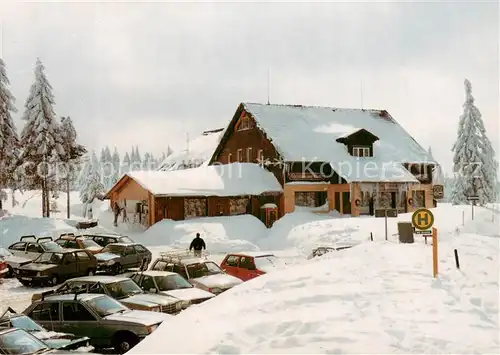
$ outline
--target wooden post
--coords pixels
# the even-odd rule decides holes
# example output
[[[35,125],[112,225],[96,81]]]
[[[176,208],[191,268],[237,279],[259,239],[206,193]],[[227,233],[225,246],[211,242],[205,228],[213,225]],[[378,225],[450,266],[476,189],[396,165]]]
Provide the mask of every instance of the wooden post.
[[[457,269],[460,269],[460,266],[458,253],[457,249],[454,249],[455,261]]]
[[[371,231],[370,234],[370,240],[373,241],[373,235]]]
[[[474,220],[474,201],[471,201],[471,206],[472,216],[472,220]]]
[[[388,219],[387,214],[387,209],[383,210],[385,211],[385,239],[387,242],[388,238],[388,224],[387,217]]]
[[[466,210],[462,211],[462,226],[464,226],[465,222],[465,211]]]
[[[437,234],[437,230],[436,228],[432,228],[432,241],[433,261],[433,277],[436,278],[438,274],[438,245]]]

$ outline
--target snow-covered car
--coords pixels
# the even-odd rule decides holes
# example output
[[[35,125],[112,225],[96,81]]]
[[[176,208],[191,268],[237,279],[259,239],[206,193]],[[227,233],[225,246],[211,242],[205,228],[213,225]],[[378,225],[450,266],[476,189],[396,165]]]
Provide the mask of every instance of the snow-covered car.
[[[153,271],[149,270],[147,271],[134,273],[129,277],[133,280],[144,290],[149,292],[176,297],[184,302],[183,308],[187,308],[190,304],[198,304],[215,297],[215,294],[204,290],[200,288],[195,287],[179,274],[166,271]]]
[[[14,276],[14,270],[18,269],[21,267],[30,263],[37,258],[43,253],[47,251],[60,251],[64,249],[61,246],[54,242],[51,237],[37,237],[33,235],[20,237],[20,241],[9,246],[7,250],[11,255],[4,258],[8,265],[8,277]]]
[[[139,268],[142,270],[146,270],[152,258],[151,252],[144,246],[138,243],[110,243],[103,248],[100,253],[96,254],[95,255],[98,261],[98,271],[115,274],[119,274],[128,269]]]
[[[131,310],[109,296],[101,294],[77,293],[49,296],[32,304],[22,312],[46,328],[55,331],[67,331],[78,336],[89,336],[91,345],[98,349],[114,347],[116,351],[122,354],[128,351],[147,336],[154,332],[163,322],[175,317],[166,313]]]
[[[86,233],[81,235],[84,237],[92,240],[101,246],[104,247],[109,244],[114,243],[135,243],[132,239],[127,236],[117,234],[105,233]]]
[[[9,307],[0,317],[0,330],[14,328],[22,329],[30,333],[53,349],[59,349],[74,350],[79,348],[88,347],[90,343],[90,339],[85,336],[82,337],[71,334],[55,332],[47,330],[27,316],[16,312],[16,311]]]
[[[214,262],[202,257],[194,257],[184,252],[167,252],[165,253],[160,253],[160,257],[156,259],[152,265],[151,270],[164,271],[168,271],[176,273],[183,277],[196,287],[217,295],[244,282],[241,279],[227,274]]]
[[[12,257],[12,254],[5,249],[4,248],[0,248],[0,278],[2,278],[8,276],[9,276],[9,268],[8,263],[6,260],[7,257]]]
[[[246,252],[244,253],[237,253],[227,254],[220,266],[223,271],[244,281],[246,281],[267,273],[285,264],[279,260],[275,255],[264,252]]]
[[[127,277],[121,276],[113,276],[97,275],[95,276],[90,276],[74,278],[66,281],[56,289],[37,294],[33,294],[32,298],[32,302],[38,301],[43,297],[50,295],[69,293],[79,290],[83,290],[92,293],[106,294],[131,309],[138,310],[160,312],[171,314],[178,314],[183,308],[183,304],[180,299],[173,297],[167,297],[147,292],[140,288],[134,281]]]
[[[8,329],[0,330],[0,354],[19,355],[44,355],[53,354],[62,355],[64,354],[69,355],[72,351],[64,349],[53,349],[44,342],[28,332],[22,329],[14,328],[10,328]]]
[[[321,256],[328,253],[342,250],[351,248],[356,245],[354,244],[338,244],[340,245],[330,246],[322,246],[315,248],[307,258],[309,260],[316,257]]]
[[[104,248],[92,240],[82,236],[76,235],[72,233],[65,233],[67,234],[62,234],[54,241],[62,247],[69,249],[85,249],[94,254],[100,253],[102,250]]]

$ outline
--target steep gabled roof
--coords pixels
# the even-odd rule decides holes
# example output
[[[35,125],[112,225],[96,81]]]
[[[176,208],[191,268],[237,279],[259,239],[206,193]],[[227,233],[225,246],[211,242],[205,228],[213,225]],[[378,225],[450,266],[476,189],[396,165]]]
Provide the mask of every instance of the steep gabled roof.
[[[345,109],[326,107],[248,103],[242,103],[239,107],[237,112],[243,109],[252,116],[261,130],[273,144],[277,151],[285,161],[321,161],[330,162],[347,161],[353,158],[347,151],[345,145],[335,140],[363,129],[380,139],[374,143],[374,157],[383,162],[419,163],[423,162],[434,163],[434,161],[415,139],[406,132],[385,110]],[[235,114],[221,141],[227,138],[238,116]]]

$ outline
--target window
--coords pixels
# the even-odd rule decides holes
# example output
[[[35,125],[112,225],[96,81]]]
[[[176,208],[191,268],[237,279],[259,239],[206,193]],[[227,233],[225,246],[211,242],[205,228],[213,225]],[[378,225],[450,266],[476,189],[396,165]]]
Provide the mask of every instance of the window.
[[[72,253],[66,253],[64,257],[64,263],[69,264],[75,263],[76,262],[76,258],[74,254]]]
[[[43,253],[43,249],[37,244],[33,243],[29,243],[27,248],[26,250],[27,252],[38,253]]]
[[[13,244],[10,248],[11,250],[20,251],[25,251],[27,242],[20,242]]]
[[[57,239],[55,242],[59,245],[63,247],[64,247],[67,241],[63,239]]]
[[[263,162],[264,158],[264,153],[262,149],[258,150],[257,160],[260,162]]]
[[[237,127],[237,131],[241,131],[251,129],[251,122],[249,117],[247,116],[243,116],[238,123]]]
[[[251,162],[253,161],[252,148],[250,147],[249,146],[246,150],[246,160],[247,162]]]
[[[172,272],[173,272],[177,273],[185,278],[189,278],[188,277],[186,270],[187,269],[183,266],[185,265],[174,264],[173,267]]]
[[[124,252],[124,255],[131,255],[135,254],[135,251],[133,247],[127,247]]]
[[[240,264],[240,268],[241,268],[249,270],[255,270],[255,266],[253,261],[251,258],[247,257],[241,257]]]
[[[230,152],[228,155],[228,163],[231,163],[232,161],[232,155]]]
[[[370,155],[370,148],[368,147],[353,147],[353,156],[362,157],[369,157]]]
[[[81,251],[76,253],[77,256],[79,261],[85,261],[90,260],[90,258],[89,253],[88,255],[85,251]]]
[[[137,253],[147,253],[147,252],[146,248],[141,245],[135,245],[134,247]]]
[[[68,240],[65,247],[71,249],[80,249],[80,248],[78,244],[75,240]]]
[[[59,321],[59,303],[55,302],[47,302],[38,305],[30,312],[29,317],[36,321]]]
[[[155,284],[153,278],[149,276],[145,276],[141,286],[143,290],[144,290],[148,291],[152,289],[156,289]]]
[[[139,285],[140,285],[141,277],[142,276],[139,272],[138,274],[135,274],[130,278]]]
[[[81,304],[76,302],[63,302],[63,321],[76,321],[78,322],[83,321],[96,321],[95,317]]]
[[[241,162],[243,158],[242,155],[242,149],[238,149],[237,152],[237,157],[236,161]]]
[[[225,263],[225,264],[232,267],[238,267],[239,257],[240,256],[231,255],[230,257],[229,255]]]
[[[161,271],[165,271],[167,266],[167,263],[164,261],[157,261],[152,268],[152,270]]]

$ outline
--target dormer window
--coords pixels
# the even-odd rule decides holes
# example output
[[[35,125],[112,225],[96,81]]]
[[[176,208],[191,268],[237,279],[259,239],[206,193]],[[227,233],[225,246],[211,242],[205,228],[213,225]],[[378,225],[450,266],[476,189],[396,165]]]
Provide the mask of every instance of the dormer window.
[[[352,155],[358,157],[369,157],[370,155],[370,147],[356,146],[352,148]]]

